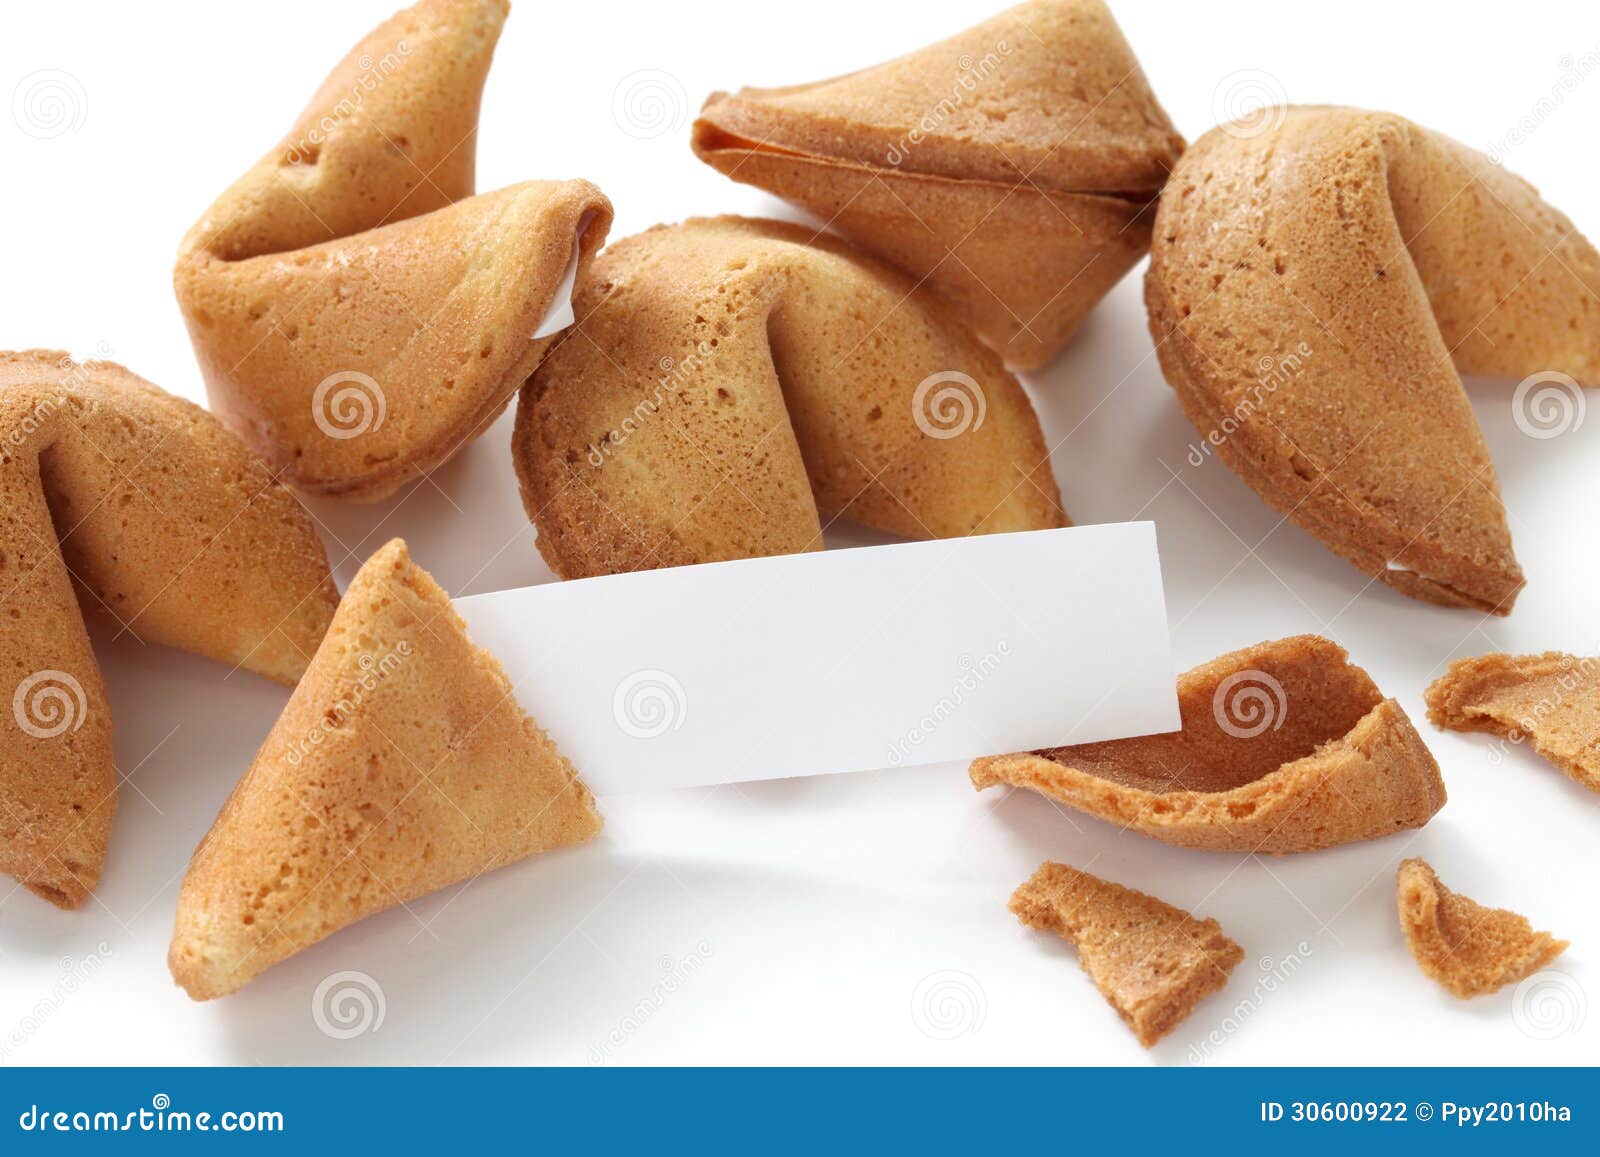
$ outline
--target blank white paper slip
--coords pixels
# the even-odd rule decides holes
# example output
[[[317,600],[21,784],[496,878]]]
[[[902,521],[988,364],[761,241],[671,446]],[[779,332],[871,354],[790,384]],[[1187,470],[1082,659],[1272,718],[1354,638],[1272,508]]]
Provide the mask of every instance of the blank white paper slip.
[[[474,639],[501,659],[523,704],[600,794],[966,760],[982,755],[1176,730],[1180,727],[1154,524],[1139,522],[962,538],[735,561],[559,582],[456,600]]]

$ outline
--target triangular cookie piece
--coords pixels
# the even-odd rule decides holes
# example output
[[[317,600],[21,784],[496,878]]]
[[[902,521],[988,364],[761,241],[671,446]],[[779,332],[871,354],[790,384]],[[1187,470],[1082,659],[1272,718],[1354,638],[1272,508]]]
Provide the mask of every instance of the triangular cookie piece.
[[[1032,0],[954,37],[896,60],[831,80],[788,87],[713,94],[694,127],[695,153],[728,176],[803,205],[846,236],[929,283],[952,301],[968,324],[1014,367],[1041,366],[1068,340],[1084,313],[1135,264],[1149,244],[1152,203],[1183,146],[1102,0]]]
[[[496,659],[472,644],[445,594],[395,540],[368,559],[342,600],[327,637],[279,720],[196,852],[181,890],[169,965],[176,980],[197,1000],[230,994],[270,965],[367,916],[541,851],[590,839],[602,825],[591,795],[553,743],[521,709]]]
[[[1055,862],[1046,862],[1011,897],[1010,908],[1028,927],[1057,932],[1076,947],[1082,967],[1144,1046],[1152,1046],[1184,1020],[1201,1000],[1224,986],[1231,971],[1245,956],[1241,947],[1223,933],[1215,919],[1198,920],[1188,913],[1155,898]]]
[[[594,185],[582,180],[527,182],[474,198],[476,129],[482,89],[508,7],[504,0],[423,0],[375,29],[335,68],[289,134],[213,204],[181,244],[173,280],[214,411],[302,490],[360,500],[378,500],[446,460],[491,424],[552,344],[572,285],[604,242],[612,206]]]
[[[1455,661],[1426,691],[1429,718],[1438,726],[1460,731],[1487,731],[1517,742],[1530,740],[1535,750],[1575,781],[1592,791],[1600,791],[1600,659],[1549,651],[1539,655],[1514,656],[1498,652]]]
[[[1412,857],[1401,864],[1397,874],[1397,899],[1400,921],[1410,951],[1424,973],[1461,999],[1488,993],[1519,981],[1549,965],[1569,944],[1532,928],[1527,919],[1508,910],[1487,908],[1446,888],[1426,861]]]

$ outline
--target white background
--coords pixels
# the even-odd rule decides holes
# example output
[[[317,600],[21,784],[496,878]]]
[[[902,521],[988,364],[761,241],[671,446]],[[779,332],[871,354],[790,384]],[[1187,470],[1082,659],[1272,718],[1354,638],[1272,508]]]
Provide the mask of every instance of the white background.
[[[1161,378],[1146,331],[1137,272],[1099,307],[1066,355],[1030,380],[1067,508],[1078,523],[1152,517],[1159,525],[1176,661],[1183,668],[1239,645],[1306,630],[1336,637],[1413,716],[1442,764],[1451,802],[1423,832],[1278,860],[1181,851],[1064,811],[1033,794],[974,793],[960,765],[605,799],[606,831],[594,844],[519,864],[344,931],[220,1002],[194,1005],[169,981],[164,954],[186,858],[287,698],[282,687],[127,639],[102,646],[125,785],[102,887],[85,910],[65,914],[18,890],[0,902],[0,1042],[6,1063],[704,1062],[1185,1063],[1235,1004],[1249,1015],[1203,1063],[1556,1063],[1595,1060],[1600,1024],[1594,957],[1600,937],[1594,894],[1600,801],[1522,749],[1493,760],[1491,739],[1438,733],[1422,719],[1422,688],[1453,657],[1496,649],[1595,652],[1600,636],[1594,496],[1600,476],[1600,417],[1548,441],[1518,433],[1506,381],[1469,385],[1501,478],[1527,587],[1509,621],[1414,603],[1366,579],[1274,513],[1219,463],[1186,464],[1193,432]],[[174,392],[204,400],[169,280],[178,238],[215,196],[282,135],[331,65],[389,10],[389,1],[7,5],[0,30],[0,98],[38,70],[63,70],[79,85],[74,129],[39,140],[0,108],[0,346],[97,349]],[[790,216],[781,204],[699,165],[686,147],[691,112],[711,89],[804,81],[883,60],[986,18],[984,3],[811,0],[799,7],[724,0],[671,4],[521,2],[512,13],[487,87],[479,146],[479,189],[531,178],[590,177],[616,202],[615,237],[686,216],[727,210]],[[1489,150],[1600,48],[1600,18],[1590,0],[1477,6],[1347,0],[1337,5],[1121,0],[1114,8],[1168,112],[1191,140],[1211,126],[1243,70],[1263,71],[1289,100],[1388,108]],[[1022,929],[1004,908],[1009,891],[1045,857],[1061,859],[1218,919],[1248,952],[1229,986],[1152,1053],[1140,1049],[1058,941]],[[405,535],[419,561],[457,595],[548,580],[512,482],[508,418],[432,480],[379,507],[315,504],[341,584],[388,535]],[[1449,884],[1570,938],[1553,1040],[1523,1031],[1509,991],[1461,1004],[1422,977],[1404,950],[1394,913],[1393,868],[1408,854],[1426,855]],[[1600,77],[1590,75],[1505,158],[1596,239]],[[377,978],[387,1010],[378,1031],[335,1041],[314,1026],[311,995],[324,976],[349,968]],[[612,116],[618,82],[643,69],[666,72],[685,97],[663,136],[638,140]],[[1263,991],[1261,963],[1301,956],[1288,981]]]

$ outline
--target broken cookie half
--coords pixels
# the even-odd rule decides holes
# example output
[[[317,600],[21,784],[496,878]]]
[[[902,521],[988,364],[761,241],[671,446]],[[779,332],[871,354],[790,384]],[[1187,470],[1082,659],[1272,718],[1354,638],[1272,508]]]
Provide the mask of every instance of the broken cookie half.
[[[1576,782],[1592,791],[1600,791],[1600,659],[1547,651],[1538,655],[1513,656],[1499,652],[1455,661],[1426,691],[1429,718],[1438,726],[1459,731],[1486,731],[1516,742],[1530,740],[1535,750]]]
[[[1224,986],[1231,971],[1244,958],[1243,948],[1224,934],[1215,919],[1199,920],[1187,912],[1148,895],[1054,862],[1046,862],[1013,894],[1009,907],[1027,927],[1056,932],[1076,947],[1081,964],[1108,1001],[1145,1047],[1150,1047],[1181,1023],[1201,1000]]]
[[[1489,993],[1519,981],[1547,966],[1569,946],[1567,942],[1533,929],[1526,918],[1508,910],[1487,908],[1448,889],[1422,858],[1405,859],[1397,873],[1397,906],[1408,948],[1424,973],[1460,999]]]
[[[497,660],[471,643],[447,597],[395,539],[375,554],[355,577],[318,652],[279,720],[194,855],[181,889],[168,966],[193,999],[210,999],[235,991],[263,970],[366,916],[542,851],[591,839],[602,826],[592,796],[546,734],[522,711]]]
[[[1002,783],[1032,789],[1115,824],[1173,844],[1204,849],[1280,854],[1314,850],[1423,826],[1447,799],[1438,766],[1400,705],[1384,697],[1365,671],[1348,661],[1347,651],[1321,636],[1304,635],[1263,643],[1227,654],[1179,676],[1177,687],[1182,727],[1177,732],[982,758],[971,764],[970,777],[979,790]]]
[[[802,205],[839,232],[937,290],[978,335],[1016,369],[1042,366],[1067,342],[1088,310],[1135,265],[1149,246],[1154,201],[1184,146],[1103,0],[1031,0],[938,44],[845,76],[780,88],[748,88],[710,96],[693,128],[696,155],[726,175]]]
[[[481,93],[508,6],[503,0],[423,0],[372,31],[333,71],[286,138],[216,200],[183,240],[174,274],[176,292],[206,383],[212,409],[302,491],[373,501],[444,462],[491,424],[571,319],[569,293],[603,243],[612,215],[610,203],[594,185],[582,180],[526,182],[474,197],[475,142]]]

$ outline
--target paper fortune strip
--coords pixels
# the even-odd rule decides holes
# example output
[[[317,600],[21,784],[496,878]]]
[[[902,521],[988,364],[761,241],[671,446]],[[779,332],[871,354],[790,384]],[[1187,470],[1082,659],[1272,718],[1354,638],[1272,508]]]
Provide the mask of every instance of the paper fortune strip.
[[[1175,730],[1179,723],[1154,525],[1142,522],[993,535],[752,559],[559,582],[457,599],[473,637],[501,659],[523,703],[600,794],[967,760],[981,755]]]

